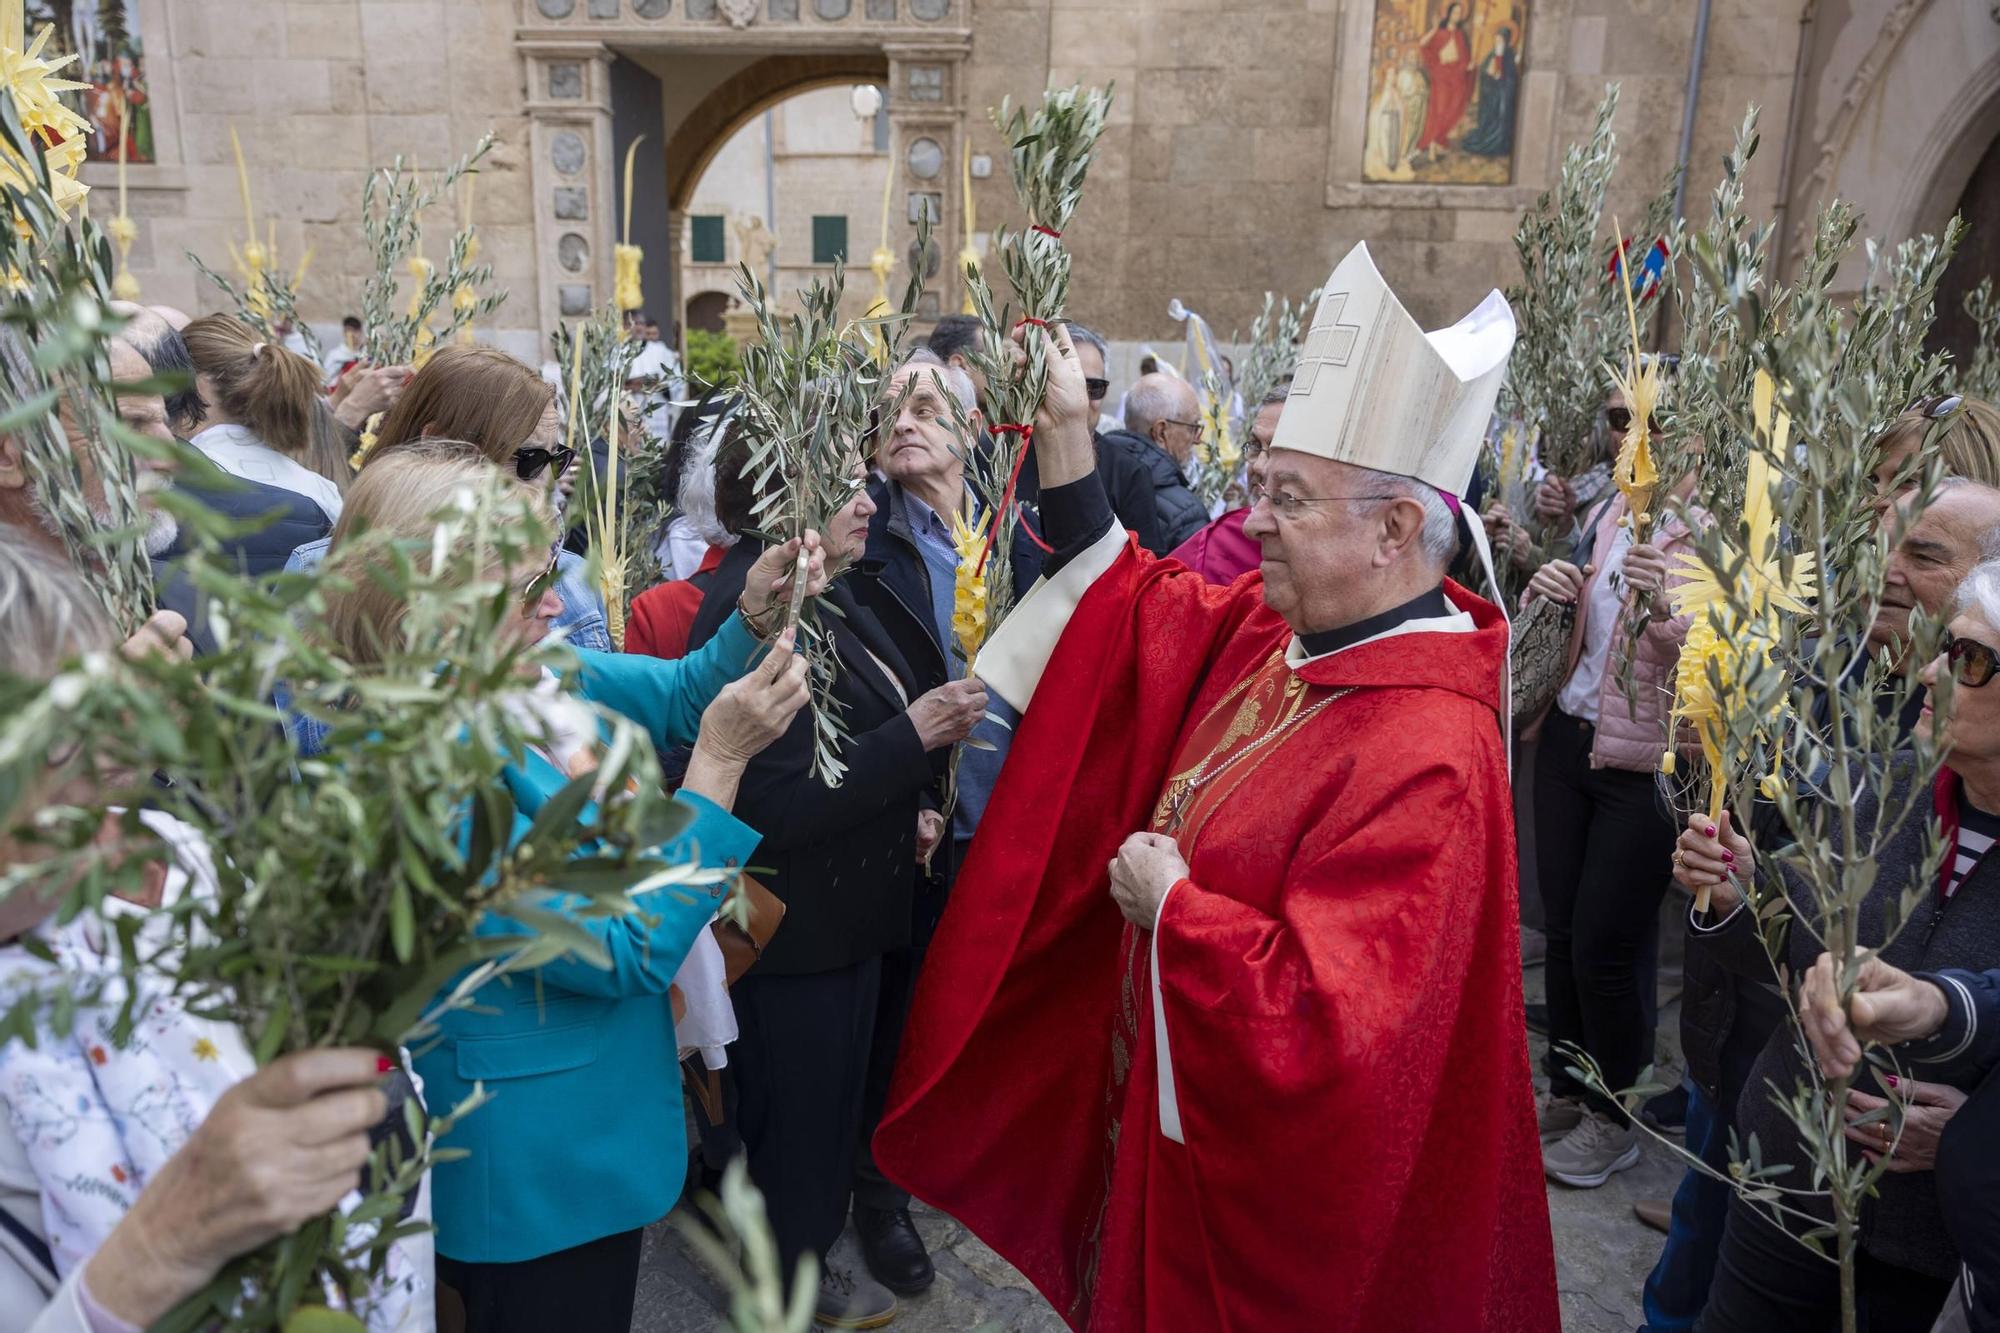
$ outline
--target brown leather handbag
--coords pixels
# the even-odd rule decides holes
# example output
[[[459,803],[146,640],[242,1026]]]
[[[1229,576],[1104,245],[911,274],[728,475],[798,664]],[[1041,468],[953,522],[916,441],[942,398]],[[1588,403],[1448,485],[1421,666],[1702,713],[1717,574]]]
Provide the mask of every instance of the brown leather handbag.
[[[740,924],[729,916],[714,922],[712,927],[724,958],[726,983],[733,986],[758,960],[781,924],[786,911],[786,905],[754,876],[747,873],[740,875],[742,893],[747,905],[746,924]]]
[[[756,963],[782,923],[786,910],[785,904],[755,877],[746,873],[740,876],[741,890],[746,903],[745,924],[728,915],[710,925],[724,958],[726,984],[732,986]],[[684,1081],[710,1126],[721,1126],[725,1112],[718,1072],[705,1068],[697,1054],[683,1062]],[[676,1022],[684,1015],[684,1005],[675,987],[672,994]]]

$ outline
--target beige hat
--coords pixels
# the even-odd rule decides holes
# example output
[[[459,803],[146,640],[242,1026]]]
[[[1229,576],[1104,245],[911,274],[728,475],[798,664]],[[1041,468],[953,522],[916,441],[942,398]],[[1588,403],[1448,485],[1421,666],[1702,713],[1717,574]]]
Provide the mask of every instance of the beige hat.
[[[1406,312],[1376,268],[1364,243],[1355,245],[1326,282],[1271,445],[1423,481],[1456,498],[1463,495],[1470,484],[1516,334],[1515,318],[1502,293],[1493,290],[1471,313],[1447,329],[1426,333]]]

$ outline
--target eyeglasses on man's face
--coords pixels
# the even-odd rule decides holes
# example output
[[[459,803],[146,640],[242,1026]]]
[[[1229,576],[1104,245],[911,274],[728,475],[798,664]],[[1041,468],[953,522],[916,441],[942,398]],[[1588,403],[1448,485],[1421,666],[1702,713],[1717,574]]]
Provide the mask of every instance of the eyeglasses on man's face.
[[[1181,428],[1190,431],[1198,442],[1206,434],[1205,424],[1199,421],[1184,421],[1170,418],[1164,419],[1163,423]]]
[[[1089,400],[1095,403],[1103,400],[1108,394],[1109,382],[1108,378],[1085,377],[1084,383]]]
[[[1286,485],[1271,489],[1260,483],[1253,483],[1248,490],[1252,507],[1266,502],[1281,519],[1294,520],[1302,516],[1311,505],[1341,502],[1356,502],[1394,499],[1399,497],[1387,494],[1366,494],[1312,497],[1296,495]]]

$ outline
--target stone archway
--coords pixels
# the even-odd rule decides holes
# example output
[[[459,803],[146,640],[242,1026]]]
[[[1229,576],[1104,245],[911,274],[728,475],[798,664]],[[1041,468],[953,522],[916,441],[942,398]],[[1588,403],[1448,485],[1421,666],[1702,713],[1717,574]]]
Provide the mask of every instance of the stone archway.
[[[686,330],[719,333],[724,331],[724,317],[733,299],[732,294],[719,291],[704,291],[689,298],[683,307],[683,325]]]
[[[1864,7],[1880,14],[1860,41],[1861,22],[1816,24],[1806,67],[1797,75],[1814,94],[1805,100],[1797,140],[1798,156],[1784,195],[1791,201],[1781,257],[1789,272],[1810,246],[1816,210],[1835,197],[1846,201],[1861,213],[1863,232],[1890,245],[1944,227],[1985,151],[2000,129],[2000,24],[1985,5],[1967,5],[1954,0],[1882,0]],[[1865,276],[1865,258],[1856,253],[1843,268],[1837,285],[1845,292],[1857,290]]]
[[[2000,137],[1991,140],[1955,203],[1956,211],[1973,225],[1940,282],[1936,302],[1937,316],[1927,343],[1934,350],[1948,350],[1961,367],[1968,361],[1976,343],[1977,330],[1964,308],[1965,297],[1987,276],[2000,280],[2000,231],[1983,223],[1987,219],[2000,218]]]
[[[660,124],[668,197],[665,237],[675,262],[674,304],[684,309],[679,272],[685,205],[702,168],[735,129],[773,103],[802,90],[831,83],[871,82],[883,87],[896,146],[928,140],[943,153],[924,155],[925,178],[916,177],[901,151],[891,165],[902,193],[926,193],[939,233],[953,236],[960,225],[957,181],[965,127],[962,68],[971,48],[971,0],[661,0],[519,0],[516,45],[526,67],[542,330],[594,308],[610,294],[619,194],[611,121],[611,61],[623,55],[659,75],[663,92]],[[905,254],[914,237],[910,206],[892,208],[891,248]],[[958,304],[955,273],[938,297],[950,309]]]

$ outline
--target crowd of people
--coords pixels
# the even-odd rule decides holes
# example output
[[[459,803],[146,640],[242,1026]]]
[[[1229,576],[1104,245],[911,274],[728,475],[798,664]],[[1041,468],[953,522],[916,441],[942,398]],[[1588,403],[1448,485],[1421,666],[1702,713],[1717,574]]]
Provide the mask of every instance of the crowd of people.
[[[525,987],[448,1014],[410,1063],[425,1102],[447,1108],[486,1088],[415,1205],[435,1230],[394,1247],[370,1327],[623,1330],[631,1325],[644,1230],[740,1157],[763,1195],[783,1272],[816,1265],[815,1317],[831,1327],[881,1327],[937,1274],[911,1212],[913,1188],[987,1237],[1079,1327],[1555,1328],[1554,1269],[1543,1182],[1590,1190],[1641,1160],[1639,1114],[1700,1159],[1660,1218],[1668,1238],[1644,1295],[1649,1330],[1818,1330],[1835,1326],[1839,1273],[1724,1180],[1743,1143],[1805,1177],[1801,1132],[1770,1090],[1860,1071],[1848,1137],[1888,1170],[1861,1225],[1858,1292],[1870,1330],[2000,1328],[2000,1258],[1985,1076],[2000,1057],[2000,858],[2000,719],[1983,688],[2000,669],[2000,411],[1960,394],[1915,402],[1879,438],[1877,529],[1889,572],[1869,647],[1924,683],[1896,725],[1928,737],[1939,675],[1957,682],[1934,804],[1948,844],[1924,923],[1891,935],[1930,851],[1921,821],[1892,839],[1863,919],[1863,988],[1846,1007],[1813,920],[1792,921],[1783,960],[1803,995],[1779,991],[1744,885],[1786,875],[1781,821],[1676,820],[1656,778],[1688,615],[1672,599],[1709,517],[1693,500],[1705,457],[1663,485],[1657,522],[1635,525],[1607,462],[1633,411],[1615,392],[1600,413],[1605,459],[1577,477],[1539,476],[1530,516],[1471,495],[1514,325],[1497,294],[1456,327],[1423,392],[1386,378],[1366,400],[1327,387],[1433,346],[1390,300],[1348,360],[1302,363],[1246,415],[1246,505],[1210,511],[1187,481],[1206,426],[1194,385],[1156,367],[1112,397],[1108,345],[1081,323],[1015,333],[1045,340],[1050,383],[1006,511],[1019,607],[974,663],[953,628],[963,551],[953,521],[984,504],[968,465],[998,445],[972,319],[949,315],[885,375],[875,428],[854,446],[847,502],[816,531],[782,544],[761,535],[741,398],[724,386],[684,402],[654,331],[635,325],[633,452],[661,450],[675,519],[659,540],[660,581],[633,596],[622,645],[564,507],[603,446],[576,447],[544,373],[488,345],[440,347],[419,367],[370,365],[358,320],[321,365],[233,316],[121,304],[108,352],[121,420],[138,435],[186,441],[213,472],[144,465],[140,486],[160,611],[123,644],[77,570],[19,440],[0,433],[0,672],[45,681],[85,654],[201,656],[219,610],[182,569],[198,538],[179,530],[167,491],[238,521],[220,547],[245,578],[338,569],[309,628],[328,651],[363,669],[402,641],[408,609],[370,569],[470,495],[497,501],[531,556],[478,572],[520,590],[502,636],[565,650],[507,700],[541,739],[505,767],[524,819],[600,762],[601,738],[580,698],[649,734],[688,821],[662,854],[719,872],[712,893],[649,896],[645,913],[604,917],[552,900],[610,961],[558,958]],[[104,975],[100,1004],[61,1041],[0,1047],[0,1312],[35,1333],[110,1333],[149,1325],[210,1284],[231,1259],[341,1203],[390,1105],[376,1051],[325,1048],[257,1064],[239,1031],[159,998],[139,1041],[113,1040],[122,932],[214,876],[189,829],[148,817],[175,855],[147,901],[68,913],[60,882],[0,902],[5,975]],[[1488,542],[1534,599],[1576,608],[1555,700],[1514,739],[1533,787],[1534,875],[1546,948],[1547,1093],[1532,1094],[1522,998],[1501,611],[1445,574]],[[1685,889],[1684,1088],[1636,1110],[1618,1095],[1654,1063],[1661,905]],[[784,616],[796,582],[825,606],[843,780],[818,775],[807,666]],[[95,781],[56,754],[28,805],[90,805]],[[300,757],[340,762],[325,721],[293,709],[286,730]],[[1877,1077],[1858,1043],[1888,1043],[1929,1079]],[[1913,616],[1949,620],[1945,649],[1926,661],[1910,650]],[[1385,286],[1359,247],[1328,287]],[[755,964],[729,976],[719,940],[747,930]],[[717,919],[734,884],[753,904],[748,929]],[[34,840],[6,835],[0,869],[32,866]],[[495,915],[481,931],[532,935],[534,925]],[[851,1223],[863,1262],[834,1254]]]

